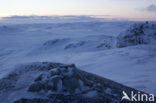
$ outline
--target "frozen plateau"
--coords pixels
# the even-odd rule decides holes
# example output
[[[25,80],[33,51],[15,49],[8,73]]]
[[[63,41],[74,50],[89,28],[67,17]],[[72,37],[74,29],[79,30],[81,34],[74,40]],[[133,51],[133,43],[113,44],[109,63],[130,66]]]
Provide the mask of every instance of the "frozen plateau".
[[[10,24],[1,23],[0,26],[0,103],[121,103],[130,103],[127,101],[121,101],[122,91],[126,91],[128,93],[131,91],[139,91],[156,95],[156,22],[141,22],[119,21],[90,21],[86,22],[80,21],[81,22],[51,23],[44,23]]]

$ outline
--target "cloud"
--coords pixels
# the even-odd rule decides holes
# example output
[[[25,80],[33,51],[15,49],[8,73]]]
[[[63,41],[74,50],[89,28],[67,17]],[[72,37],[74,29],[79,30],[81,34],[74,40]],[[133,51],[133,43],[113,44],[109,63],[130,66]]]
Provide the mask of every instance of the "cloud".
[[[16,19],[50,19],[50,17],[48,16],[34,16],[36,15],[30,16],[18,16],[17,14],[17,16],[3,17],[1,18],[6,20],[13,19],[11,20]]]
[[[152,4],[153,5],[149,5],[146,9],[147,11],[152,12],[156,12],[156,5]]]
[[[17,16],[3,17],[1,18],[0,23],[58,23],[73,22],[84,22],[97,21],[101,21],[103,20],[99,18],[95,18],[90,16],[74,16],[70,15],[66,16],[38,16],[35,15],[31,16]]]
[[[10,24],[15,23],[22,24],[20,23],[24,24],[23,23],[27,24],[32,23],[65,23],[80,22],[96,22],[111,21],[127,21],[127,18],[126,20],[122,18],[121,19],[119,18],[114,18],[110,15],[92,15],[84,16],[86,15],[75,16],[71,15],[61,16],[39,16],[35,15],[27,16],[20,16],[16,15],[18,16],[2,17],[0,19],[0,25],[1,23]]]

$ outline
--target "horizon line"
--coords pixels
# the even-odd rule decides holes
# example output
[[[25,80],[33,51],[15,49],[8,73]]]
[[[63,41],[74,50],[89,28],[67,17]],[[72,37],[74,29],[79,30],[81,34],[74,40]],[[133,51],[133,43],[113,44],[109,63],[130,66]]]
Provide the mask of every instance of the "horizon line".
[[[113,20],[114,19],[119,20],[134,21],[156,21],[156,18],[130,18],[119,16],[115,15],[117,16],[111,15],[93,15],[95,14],[91,15],[82,15],[84,14],[80,15],[75,15],[69,14],[63,15],[55,14],[41,15],[33,14],[29,14],[31,15],[12,15],[4,16],[0,16],[0,20],[4,20],[2,19],[9,17],[7,18],[11,17],[9,18],[17,16],[18,17],[23,17],[21,16],[29,17],[33,16],[36,17],[34,16],[38,17],[36,16],[40,17],[44,17],[43,16],[48,17],[52,17],[59,16],[57,17],[71,16],[76,17],[83,16],[95,18],[104,19]]]

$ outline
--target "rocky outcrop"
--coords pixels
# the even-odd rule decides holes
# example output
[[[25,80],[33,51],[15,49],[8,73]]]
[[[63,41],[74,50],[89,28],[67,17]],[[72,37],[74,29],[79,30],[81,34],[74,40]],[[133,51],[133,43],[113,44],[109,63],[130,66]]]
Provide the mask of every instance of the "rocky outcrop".
[[[120,47],[125,47],[130,46],[142,44],[151,44],[156,42],[156,24],[152,24],[147,22],[145,23],[140,23],[132,25],[129,29],[122,33],[117,37],[117,47],[122,48]]]
[[[65,47],[64,49],[77,48],[81,46],[85,45],[86,42],[85,41],[81,41],[77,43],[71,43],[66,46]]]
[[[8,76],[0,80],[0,100],[5,102],[3,103],[59,103],[117,103],[121,102],[122,95],[122,91],[126,91],[124,92],[129,93],[132,91],[136,92],[138,91],[115,82],[105,78],[100,77],[96,75],[89,73],[88,73],[77,68],[74,64],[70,65],[68,65],[57,63],[41,62],[43,63],[34,63],[24,66],[19,67],[16,71],[12,73]],[[122,101],[122,103],[130,103],[127,101]],[[31,93],[31,96],[27,96],[30,95]],[[5,98],[1,98],[4,97],[5,95]],[[12,96],[14,95],[15,97]],[[10,101],[7,100],[9,99]]]

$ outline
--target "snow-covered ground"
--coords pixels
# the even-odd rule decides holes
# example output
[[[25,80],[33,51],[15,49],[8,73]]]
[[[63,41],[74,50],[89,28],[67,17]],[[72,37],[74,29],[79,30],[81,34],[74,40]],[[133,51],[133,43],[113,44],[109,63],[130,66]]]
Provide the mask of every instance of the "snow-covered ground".
[[[0,79],[6,75],[13,70],[16,65],[34,62],[45,61],[65,63],[69,64],[74,63],[79,68],[84,70],[104,77],[145,92],[152,93],[156,94],[156,45],[142,45],[130,46],[122,48],[116,48],[116,38],[119,34],[127,29],[130,25],[135,22],[77,22],[75,23],[65,23],[45,24],[47,23],[39,24],[21,24],[0,26]]]

